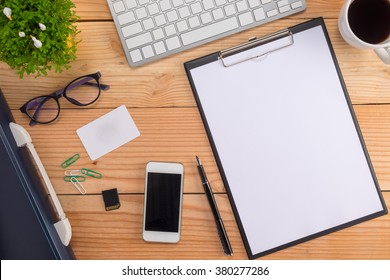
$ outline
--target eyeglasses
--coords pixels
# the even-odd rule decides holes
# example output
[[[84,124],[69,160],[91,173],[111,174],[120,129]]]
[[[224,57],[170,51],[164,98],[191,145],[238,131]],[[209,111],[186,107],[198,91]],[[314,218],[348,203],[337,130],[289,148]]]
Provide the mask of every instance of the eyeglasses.
[[[36,97],[25,103],[20,109],[21,112],[25,114],[31,119],[30,126],[31,126],[37,123],[44,124],[50,123],[56,120],[60,113],[60,109],[59,98],[64,97],[71,103],[78,106],[87,106],[95,102],[99,97],[102,90],[109,90],[109,85],[102,84],[98,83],[101,76],[100,71],[92,74],[79,77],[71,82],[64,88],[50,94]]]

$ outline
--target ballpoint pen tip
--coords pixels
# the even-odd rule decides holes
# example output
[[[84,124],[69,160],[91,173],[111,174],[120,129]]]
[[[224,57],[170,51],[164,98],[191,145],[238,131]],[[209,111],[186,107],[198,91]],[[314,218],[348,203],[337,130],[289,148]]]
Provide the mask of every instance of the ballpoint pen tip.
[[[196,156],[197,165],[201,165],[201,164],[200,160],[198,156]]]

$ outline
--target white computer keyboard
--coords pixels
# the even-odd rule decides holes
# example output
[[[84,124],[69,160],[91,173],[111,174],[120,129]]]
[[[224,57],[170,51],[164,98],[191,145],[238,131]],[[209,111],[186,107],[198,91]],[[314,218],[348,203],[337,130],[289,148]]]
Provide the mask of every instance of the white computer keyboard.
[[[300,12],[306,9],[306,0],[159,0],[107,0],[111,12],[129,65],[135,67],[208,42],[257,26]]]

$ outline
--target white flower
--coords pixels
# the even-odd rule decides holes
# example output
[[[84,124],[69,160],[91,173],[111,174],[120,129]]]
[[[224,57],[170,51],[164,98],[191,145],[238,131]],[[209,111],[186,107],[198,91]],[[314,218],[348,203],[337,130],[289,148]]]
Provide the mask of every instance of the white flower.
[[[34,46],[37,48],[41,48],[42,46],[42,42],[37,39],[33,36],[31,36],[31,37],[34,42]]]
[[[42,31],[45,31],[46,30],[46,26],[44,24],[40,23],[39,22],[39,26]]]
[[[22,31],[18,33],[20,37],[25,37],[26,36],[24,32],[22,32]]]
[[[4,15],[10,20],[12,20],[11,14],[12,16],[12,10],[10,8],[6,7],[3,9],[3,10]]]

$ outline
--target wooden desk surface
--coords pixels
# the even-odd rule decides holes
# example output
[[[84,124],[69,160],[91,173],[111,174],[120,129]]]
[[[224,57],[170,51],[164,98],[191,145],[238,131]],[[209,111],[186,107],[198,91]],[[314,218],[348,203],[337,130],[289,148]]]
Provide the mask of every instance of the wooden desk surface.
[[[72,246],[77,259],[248,259],[228,200],[192,93],[182,63],[206,54],[238,44],[254,36],[260,36],[277,31],[318,16],[324,17],[343,74],[387,205],[390,204],[390,67],[382,63],[371,50],[355,50],[344,42],[337,29],[337,17],[344,0],[307,0],[306,12],[284,19],[187,51],[139,68],[129,68],[105,0],[87,1],[75,0],[78,14],[82,19],[77,23],[80,31],[77,60],[71,64],[72,68],[60,74],[52,73],[42,78],[26,77],[22,79],[4,63],[0,63],[0,86],[3,90],[17,122],[23,125],[29,132],[51,179],[73,228]],[[145,243],[142,239],[143,198],[145,165],[149,160],[182,162],[185,167],[184,203],[181,241],[174,245]],[[390,259],[390,217],[387,215],[269,255],[262,259]],[[101,70],[103,83],[111,84],[111,89],[103,94],[97,104],[84,109],[77,109],[61,99],[62,112],[59,120],[52,124],[29,127],[27,118],[17,109],[30,98],[57,90],[76,77]],[[126,105],[141,133],[139,138],[93,162],[88,157],[76,133],[76,129],[122,104]],[[199,155],[208,173],[234,252],[234,257],[228,258],[222,253],[215,226],[195,164],[195,155]],[[87,167],[101,172],[105,177],[100,180],[88,180],[84,185],[89,194],[81,195],[70,184],[63,181],[63,171],[59,165],[73,153],[79,153],[82,157],[72,168]],[[105,212],[100,191],[117,187],[120,193],[121,208],[115,211]]]

